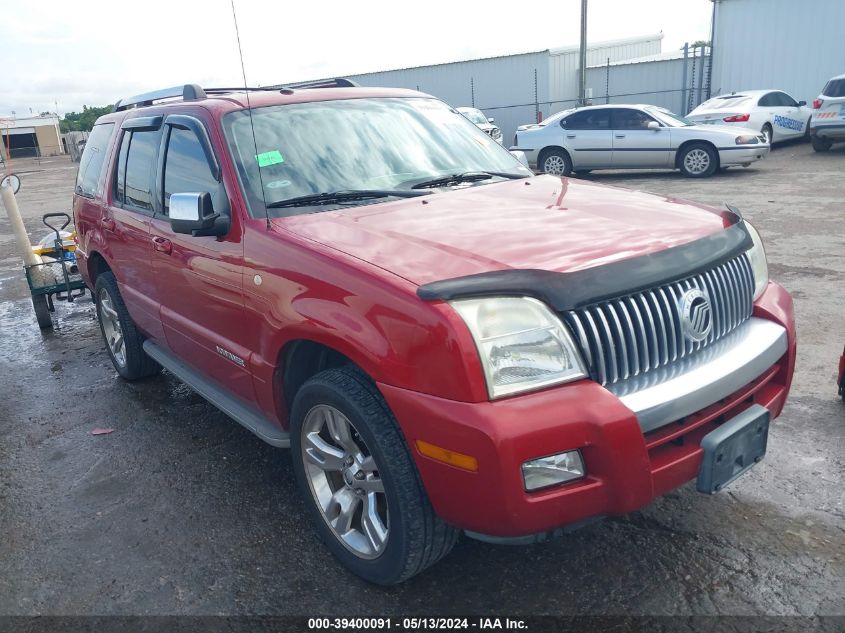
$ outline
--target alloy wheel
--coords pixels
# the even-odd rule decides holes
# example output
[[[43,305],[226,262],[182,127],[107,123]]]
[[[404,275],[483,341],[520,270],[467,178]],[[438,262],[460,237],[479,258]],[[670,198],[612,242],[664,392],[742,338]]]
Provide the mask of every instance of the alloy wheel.
[[[565,163],[563,158],[558,155],[551,155],[544,160],[543,170],[546,174],[553,175],[563,175],[565,172]]]
[[[360,558],[375,559],[385,550],[389,533],[389,520],[387,499],[378,466],[363,439],[346,416],[334,407],[322,404],[313,407],[306,415],[302,427],[301,450],[306,476],[313,498],[325,521],[337,539],[348,549]]]
[[[704,149],[696,148],[688,152],[687,153],[684,158],[684,165],[687,171],[692,174],[698,175],[706,172],[710,166],[710,156]]]
[[[115,308],[111,297],[106,288],[102,288],[98,295],[98,312],[102,326],[104,337],[114,359],[120,367],[126,367],[126,349],[122,326],[121,325],[120,318]]]

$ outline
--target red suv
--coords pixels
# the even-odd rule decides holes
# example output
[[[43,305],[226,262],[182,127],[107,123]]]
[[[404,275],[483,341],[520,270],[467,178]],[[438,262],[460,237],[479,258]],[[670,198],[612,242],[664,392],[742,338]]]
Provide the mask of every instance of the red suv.
[[[770,279],[758,232],[733,209],[722,210],[561,177],[535,176],[516,158],[447,104],[416,91],[354,87],[343,81],[331,86],[237,91],[194,86],[133,97],[97,121],[81,160],[74,204],[79,266],[93,293],[106,347],[118,374],[131,381],[165,368],[274,447],[292,447],[295,475],[317,529],[327,546],[351,570],[374,583],[391,584],[410,578],[448,553],[461,531],[488,542],[538,542],[600,517],[628,513],[694,478],[701,492],[716,492],[764,456],[769,419],[782,412],[796,357],[792,298]]]

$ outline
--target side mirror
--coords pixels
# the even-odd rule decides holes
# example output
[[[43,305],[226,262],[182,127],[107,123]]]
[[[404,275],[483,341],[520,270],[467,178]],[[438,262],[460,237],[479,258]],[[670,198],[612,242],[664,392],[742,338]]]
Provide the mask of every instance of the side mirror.
[[[647,125],[647,129],[652,130],[659,130],[661,127],[659,123],[655,121],[650,121]]]
[[[492,118],[488,118],[488,122],[492,124],[495,123],[495,119],[491,117]]]
[[[169,201],[169,216],[171,227],[174,233],[186,234],[194,236],[223,236],[229,231],[229,217],[220,215],[214,211],[210,193],[204,192],[202,193],[180,193],[171,195]]]
[[[799,101],[798,102],[798,107],[803,107],[807,105],[807,103],[805,100],[801,100]]]
[[[525,167],[530,169],[527,158],[524,152],[519,150],[510,150],[510,153]]]

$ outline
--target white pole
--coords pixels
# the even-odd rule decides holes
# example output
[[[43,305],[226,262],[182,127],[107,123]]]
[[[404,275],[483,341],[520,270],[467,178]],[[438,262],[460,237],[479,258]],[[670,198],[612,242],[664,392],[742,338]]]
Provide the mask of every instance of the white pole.
[[[25,265],[30,266],[36,265],[41,263],[41,259],[33,253],[31,244],[24,226],[14,193],[9,186],[5,185],[0,188],[2,196],[2,200],[11,224],[19,253]]]

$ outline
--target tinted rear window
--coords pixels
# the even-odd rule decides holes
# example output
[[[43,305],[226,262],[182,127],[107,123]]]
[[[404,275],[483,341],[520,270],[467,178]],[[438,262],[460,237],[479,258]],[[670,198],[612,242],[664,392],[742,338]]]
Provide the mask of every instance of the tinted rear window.
[[[845,97],[845,79],[836,79],[828,82],[822,92],[824,96],[833,97]]]
[[[96,194],[97,187],[114,126],[113,122],[94,126],[87,140],[80,162],[75,191],[78,195],[93,198]]]

